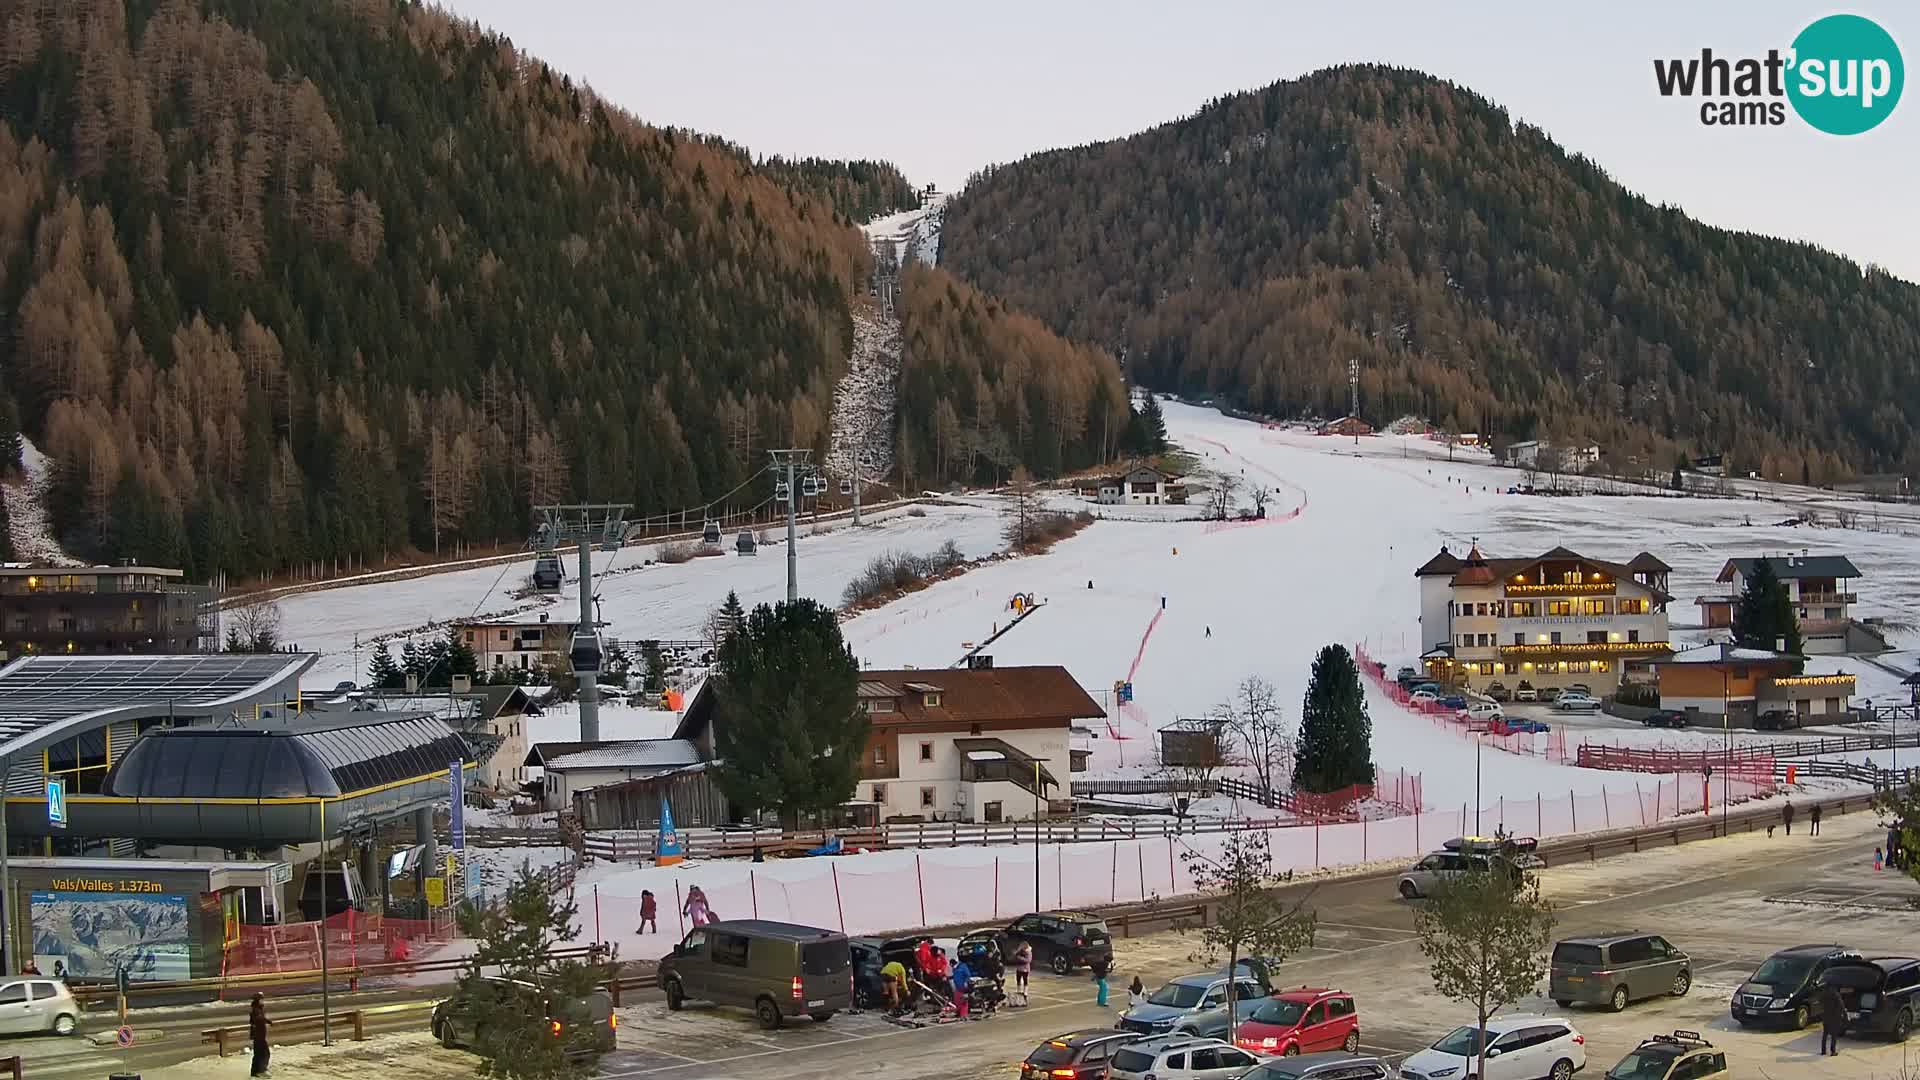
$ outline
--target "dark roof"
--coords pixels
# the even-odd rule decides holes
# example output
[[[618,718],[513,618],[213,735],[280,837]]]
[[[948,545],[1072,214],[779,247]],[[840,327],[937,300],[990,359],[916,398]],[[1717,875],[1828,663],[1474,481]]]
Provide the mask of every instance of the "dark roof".
[[[38,749],[45,744],[119,720],[143,717],[224,715],[250,704],[293,696],[299,675],[317,660],[316,654],[246,654],[105,656],[24,656],[0,668],[0,751],[10,755]]]
[[[846,937],[840,931],[770,920],[752,919],[713,921],[707,924],[708,930],[719,929],[747,933],[762,937],[804,942],[826,939],[838,939]]]
[[[537,744],[531,748],[523,764],[550,769],[589,768],[676,768],[697,763],[699,759],[697,750],[690,741],[679,739],[644,739],[640,740],[613,740],[594,742],[548,742]]]
[[[1662,560],[1648,552],[1642,551],[1626,564],[1629,568],[1638,572],[1670,573],[1672,568]]]
[[[1466,559],[1453,579],[1455,585],[1480,585],[1491,584],[1495,579],[1496,575],[1476,544],[1471,547]]]
[[[1766,558],[1777,577],[1783,580],[1806,578],[1852,578],[1862,576],[1846,556],[1787,556]],[[1736,558],[1728,560],[1716,580],[1723,582],[1731,581],[1736,570],[1743,577],[1750,576],[1761,559],[1753,558]]]
[[[1415,571],[1415,577],[1432,576],[1443,574],[1451,575],[1460,569],[1461,563],[1444,544],[1439,552]]]
[[[447,772],[451,762],[475,760],[470,746],[442,721],[430,717],[376,718],[347,714],[289,730],[194,727],[154,729],[144,734],[114,765],[105,781],[106,791],[118,797],[267,799],[335,796]]]
[[[1672,600],[1671,595],[1653,586],[1635,581],[1635,568],[1631,563],[1625,564],[1584,556],[1563,546],[1557,546],[1542,555],[1522,558],[1498,558],[1485,560],[1493,581],[1501,581],[1525,574],[1529,570],[1546,561],[1577,561],[1606,572],[1617,582],[1630,582],[1649,591],[1658,599],[1663,601]],[[1454,584],[1486,584],[1490,582],[1461,580],[1461,575],[1456,574]],[[1643,557],[1653,559],[1652,555],[1642,554],[1635,561]]]

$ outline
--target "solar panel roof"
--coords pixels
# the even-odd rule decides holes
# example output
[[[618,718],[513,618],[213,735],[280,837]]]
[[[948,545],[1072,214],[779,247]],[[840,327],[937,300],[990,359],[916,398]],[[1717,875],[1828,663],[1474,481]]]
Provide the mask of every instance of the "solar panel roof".
[[[33,749],[70,731],[88,726],[89,717],[104,720],[163,715],[171,711],[191,714],[242,706],[290,691],[294,680],[318,658],[310,654],[212,654],[200,655],[108,656],[28,656],[0,668],[0,755]]]

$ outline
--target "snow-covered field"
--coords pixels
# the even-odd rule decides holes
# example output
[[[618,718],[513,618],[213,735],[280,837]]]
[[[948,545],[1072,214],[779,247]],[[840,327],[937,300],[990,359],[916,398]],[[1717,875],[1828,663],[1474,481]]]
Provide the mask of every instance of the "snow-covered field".
[[[915,259],[930,265],[937,263],[945,207],[949,197],[948,193],[936,193],[925,200],[922,207],[876,218],[861,227],[871,242],[889,241],[895,244],[896,254],[902,265]]]
[[[1315,651],[1326,643],[1362,643],[1382,661],[1408,660],[1420,651],[1414,570],[1445,542],[1460,552],[1477,539],[1490,556],[1534,554],[1559,543],[1595,557],[1624,560],[1645,549],[1673,565],[1674,622],[1684,624],[1726,557],[1803,550],[1847,554],[1863,570],[1861,613],[1909,618],[1920,606],[1920,518],[1912,508],[1856,504],[1867,529],[1781,526],[1804,504],[1837,505],[1833,493],[1751,484],[1777,498],[1543,497],[1504,494],[1520,473],[1493,467],[1481,451],[1455,450],[1412,435],[1343,440],[1229,419],[1210,409],[1167,402],[1169,436],[1212,468],[1275,489],[1267,522],[1226,526],[1197,521],[1105,520],[1041,556],[993,563],[848,620],[843,632],[865,666],[945,666],[1010,620],[1009,597],[1030,592],[1046,605],[990,649],[997,664],[1062,664],[1109,709],[1109,721],[1095,723],[1093,775],[1138,775],[1150,764],[1153,731],[1171,720],[1207,712],[1249,674],[1274,682],[1290,714],[1296,714]],[[489,569],[306,595],[284,601],[287,639],[327,653],[310,681],[328,683],[352,671],[351,639],[502,606],[505,591],[489,588],[500,571]],[[706,613],[732,587],[749,604],[780,599],[784,589],[784,551],[776,545],[749,559],[726,556],[614,575],[601,585],[605,616],[620,638],[693,637]],[[896,514],[873,527],[800,538],[800,589],[834,603],[848,578],[883,550],[928,550],[950,536],[971,556],[999,549],[1001,523],[990,497],[911,516]],[[1428,806],[1459,805],[1475,790],[1473,744],[1374,696],[1375,758],[1381,769],[1422,773]],[[1478,782],[1483,802],[1596,792],[1645,778],[1577,769],[1550,761],[1489,752]],[[1899,676],[1853,659],[1821,658],[1811,670],[1846,669],[1861,677],[1861,697],[1895,697]],[[1702,742],[1707,735],[1621,730],[1592,736],[1607,741]],[[1115,707],[1111,687],[1132,681],[1134,703]],[[1889,661],[1901,671],[1912,668],[1914,641]],[[575,601],[563,594],[556,610],[570,613]]]
[[[545,610],[564,620],[578,616],[578,591],[568,558],[569,583],[557,594],[517,601],[511,596],[533,570],[531,561],[302,594],[281,600],[283,639],[321,657],[304,682],[310,687],[329,687],[339,680],[364,678],[373,653],[364,643],[373,637],[478,614],[522,608],[528,620]],[[786,576],[785,528],[767,530],[773,542],[749,558],[727,553],[676,565],[642,565],[654,549],[631,547],[611,556],[596,553],[596,569],[610,564],[618,572],[598,582],[601,613],[611,636],[625,640],[698,638],[707,613],[735,589],[747,607],[784,599]],[[923,507],[924,517],[899,509],[868,517],[869,524],[855,530],[841,522],[817,531],[803,520],[799,527],[797,576],[801,594],[836,607],[847,582],[873,558],[890,551],[929,552],[950,538],[971,558],[1004,549],[998,509],[985,499]],[[355,656],[355,635],[363,645]]]

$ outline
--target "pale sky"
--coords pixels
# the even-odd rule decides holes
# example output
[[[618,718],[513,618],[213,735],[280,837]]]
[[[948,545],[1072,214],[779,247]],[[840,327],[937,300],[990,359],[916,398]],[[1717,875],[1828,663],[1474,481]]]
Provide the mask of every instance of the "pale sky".
[[[1216,0],[975,0],[969,3],[856,0],[687,0],[671,5],[637,0],[440,0],[452,10],[506,33],[516,44],[647,120],[721,135],[759,154],[892,160],[914,182],[955,190],[978,168],[1049,149],[1126,135],[1192,112],[1208,99],[1345,62],[1372,61],[1416,68],[1464,84],[1592,159],[1630,189],[1715,225],[1805,240],[1920,282],[1920,92],[1911,88],[1889,119],[1863,136],[1825,136],[1792,117],[1779,127],[1719,128],[1700,124],[1698,99],[1661,99],[1654,86],[1653,58],[1697,56],[1704,45],[1734,59],[1786,48],[1801,28],[1822,15],[1844,10],[1874,19],[1900,42],[1909,70],[1920,60],[1920,5],[1869,0],[1844,8],[1804,2],[1567,4],[1293,3]]]

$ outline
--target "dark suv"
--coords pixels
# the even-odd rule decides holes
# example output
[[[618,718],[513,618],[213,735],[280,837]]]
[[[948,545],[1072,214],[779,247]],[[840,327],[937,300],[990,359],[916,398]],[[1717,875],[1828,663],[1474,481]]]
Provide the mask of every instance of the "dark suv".
[[[1834,960],[1846,952],[1840,945],[1813,944],[1793,947],[1773,954],[1733,995],[1730,1007],[1732,1018],[1744,1026],[1760,1024],[1783,1025],[1797,1030],[1806,1027],[1813,1018],[1821,979]]]
[[[1095,1080],[1105,1074],[1109,1058],[1116,1048],[1142,1038],[1138,1034],[1106,1028],[1088,1028],[1061,1034],[1046,1041],[1029,1054],[1020,1065],[1019,1080]]]
[[[1914,1029],[1916,1011],[1920,1011],[1920,958],[1888,956],[1865,957],[1845,956],[1832,961],[1823,977],[1824,982],[1837,988],[1842,995],[1852,1027],[1890,1036],[1896,1041],[1905,1041]]]
[[[1006,932],[1009,955],[1023,941],[1031,946],[1035,963],[1044,964],[1056,974],[1065,975],[1078,967],[1085,966],[1100,970],[1110,970],[1113,960],[1112,942],[1104,920],[1090,914],[1075,912],[1027,914],[1010,925]]]
[[[1688,719],[1684,712],[1676,710],[1657,710],[1644,717],[1642,721],[1643,725],[1648,727],[1683,728],[1688,727]]]

